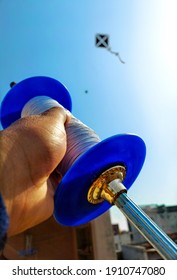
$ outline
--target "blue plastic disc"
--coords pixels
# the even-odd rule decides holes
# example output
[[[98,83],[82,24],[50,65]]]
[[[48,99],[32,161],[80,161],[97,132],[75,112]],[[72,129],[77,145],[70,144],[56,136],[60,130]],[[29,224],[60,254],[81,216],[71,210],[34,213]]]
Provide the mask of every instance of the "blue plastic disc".
[[[137,177],[143,165],[145,159],[146,149],[144,142],[140,137],[130,134],[122,134],[113,136],[97,144],[91,148],[74,162],[74,163],[64,176],[55,193],[55,206],[54,215],[57,221],[61,224],[69,226],[75,226],[86,223],[102,214],[112,206],[106,201],[99,204],[91,204],[87,199],[88,190],[94,181],[106,170],[117,165],[122,165],[126,167],[126,176],[123,183],[128,190]]]
[[[21,117],[21,112],[24,106],[30,99],[34,97],[43,95],[48,96],[57,101],[64,107],[70,111],[71,111],[72,105],[71,98],[69,93],[65,86],[58,81],[52,78],[48,77],[40,76],[28,78],[18,83],[12,87],[6,95],[3,101],[2,101],[0,114],[1,116],[1,123],[4,129],[12,123]]]

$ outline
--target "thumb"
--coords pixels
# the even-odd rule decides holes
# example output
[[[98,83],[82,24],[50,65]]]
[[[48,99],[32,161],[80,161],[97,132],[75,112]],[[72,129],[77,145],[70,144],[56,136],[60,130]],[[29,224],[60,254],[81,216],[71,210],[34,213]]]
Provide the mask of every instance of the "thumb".
[[[41,178],[48,178],[50,175],[60,162],[64,156],[66,151],[66,144],[67,140],[65,128],[65,124],[69,119],[69,113],[62,108],[55,107],[43,113],[38,115],[28,116],[20,119],[14,123],[8,128],[3,131],[6,137],[6,143],[8,143],[9,149],[13,149],[14,153],[19,165],[23,169],[28,166],[30,170],[32,178],[37,181]]]

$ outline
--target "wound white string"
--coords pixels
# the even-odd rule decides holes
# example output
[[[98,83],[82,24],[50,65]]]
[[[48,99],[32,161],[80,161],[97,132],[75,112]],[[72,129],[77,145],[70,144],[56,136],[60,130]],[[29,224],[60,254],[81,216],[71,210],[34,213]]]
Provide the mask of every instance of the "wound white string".
[[[100,138],[98,136],[94,131],[72,115],[71,116],[71,120],[65,125],[67,137],[67,150],[65,155],[63,159],[59,165],[58,164],[57,171],[60,172],[63,176],[69,169],[78,157],[80,156],[93,146],[99,142],[100,142]],[[47,96],[38,96],[29,100],[24,107],[20,116],[23,117],[31,115],[40,114],[49,109],[55,107],[64,107],[56,101]]]

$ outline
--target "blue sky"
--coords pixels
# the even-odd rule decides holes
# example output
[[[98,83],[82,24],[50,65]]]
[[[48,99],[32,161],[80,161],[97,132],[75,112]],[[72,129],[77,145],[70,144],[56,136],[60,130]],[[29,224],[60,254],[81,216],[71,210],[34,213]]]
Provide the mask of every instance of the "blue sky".
[[[151,204],[177,205],[177,81],[176,77],[177,69],[177,34],[176,30],[177,22],[176,14],[177,4],[175,0],[40,0],[0,0],[0,101],[1,101],[9,89],[9,84],[12,80],[17,82],[32,76],[43,75],[55,78],[65,84],[71,94],[73,106],[73,114],[83,122],[95,130],[101,139],[120,133],[134,133],[143,138],[147,148],[147,154],[144,166],[138,178],[129,191],[129,195],[138,205]],[[127,63],[121,64],[116,56],[103,49],[95,47],[95,36],[98,33],[108,34],[112,50],[120,53],[121,58]],[[111,215],[113,222],[122,221],[122,214],[112,206]]]

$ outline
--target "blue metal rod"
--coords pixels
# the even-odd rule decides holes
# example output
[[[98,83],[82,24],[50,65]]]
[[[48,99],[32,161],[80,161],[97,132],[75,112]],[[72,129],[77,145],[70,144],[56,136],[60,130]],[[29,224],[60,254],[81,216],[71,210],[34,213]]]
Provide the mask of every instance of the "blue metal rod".
[[[151,219],[150,217],[146,215],[144,211],[139,207],[128,197],[126,193],[122,193],[117,199],[115,202],[115,204],[123,213],[127,218],[137,229],[151,244],[157,251],[162,257],[163,259],[172,260],[176,260],[177,258],[177,245],[170,239],[168,235],[161,230]]]

